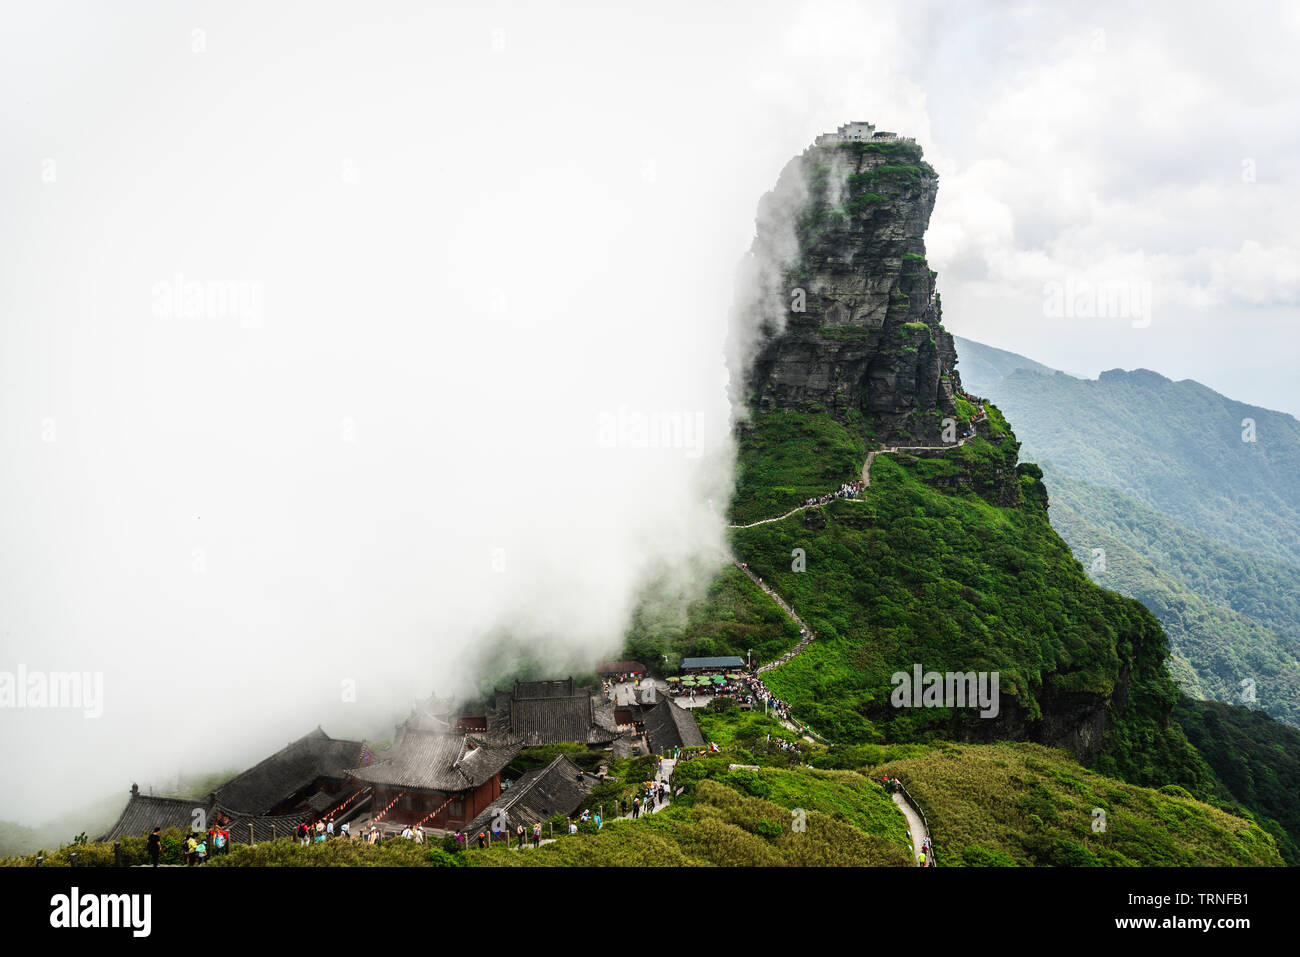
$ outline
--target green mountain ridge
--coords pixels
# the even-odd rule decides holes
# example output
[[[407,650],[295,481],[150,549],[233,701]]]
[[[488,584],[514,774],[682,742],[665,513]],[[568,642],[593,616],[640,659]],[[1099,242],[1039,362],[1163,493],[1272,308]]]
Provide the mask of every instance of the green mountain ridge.
[[[1127,401],[1137,402],[1138,412],[1127,420],[1133,428],[1095,446],[1088,458],[1053,459],[1051,449],[1038,449],[1052,502],[1051,521],[1086,566],[1093,569],[1104,554],[1104,571],[1093,571],[1097,581],[1144,602],[1158,615],[1170,636],[1174,654],[1170,667],[1190,695],[1260,708],[1293,725],[1300,721],[1300,568],[1284,558],[1260,557],[1270,549],[1244,525],[1226,539],[1191,525],[1176,505],[1155,506],[1113,485],[1115,469],[1160,459],[1164,431],[1153,411],[1185,391],[1202,396],[1209,409],[1243,409],[1268,414],[1260,422],[1295,422],[1289,416],[1235,403],[1188,379],[1177,384],[1160,375],[1139,370],[1125,375]],[[1078,381],[1058,373],[1024,357],[959,339],[984,390],[1022,404],[1020,415],[1028,434],[1052,436],[1067,428],[1077,400]],[[1254,502],[1244,490],[1232,508],[1250,514],[1268,511],[1268,502]],[[1200,485],[1228,485],[1234,480],[1234,468],[1225,463],[1221,476],[1200,479]],[[1269,428],[1268,445],[1285,446],[1288,431]],[[1300,455],[1300,445],[1275,452],[1278,460]],[[1139,403],[1138,383],[1155,395]],[[1031,401],[1026,396],[1026,381],[1036,376]],[[1108,464],[1100,470],[1090,467],[1099,460]]]
[[[1170,638],[1176,664],[1173,671],[1184,689],[1192,696],[1257,707],[1296,726],[1300,721],[1300,567],[1258,558],[1202,535],[1118,492],[1084,483],[1048,463],[1043,472],[1051,496],[1051,522],[1079,558],[1098,583],[1139,600],[1158,616]],[[1104,568],[1094,557],[1094,548],[1103,550]]]
[[[1093,380],[1035,371],[1042,366],[1026,358],[1020,365],[1002,355],[990,361],[983,348],[965,339],[963,348],[977,357],[971,366],[982,373],[1007,369],[998,380],[979,379],[979,384],[1017,424],[1025,455],[1052,465],[1093,485],[1113,489],[1215,540],[1271,561],[1300,564],[1300,483],[1294,479],[1300,467],[1300,423],[1290,415],[1231,400],[1192,380],[1173,381],[1151,370],[1109,370]]]
[[[1295,766],[1300,757],[1300,731],[1295,730],[1300,684],[1296,663],[1300,648],[1300,577],[1291,561],[1265,557],[1277,535],[1260,540],[1252,535],[1262,513],[1267,521],[1285,521],[1243,492],[1231,508],[1250,517],[1225,541],[1188,524],[1174,495],[1157,508],[1110,485],[1117,468],[1140,473],[1159,461],[1167,436],[1156,411],[1187,394],[1197,398],[1188,408],[1211,408],[1217,423],[1228,413],[1257,413],[1257,441],[1284,446],[1295,420],[1284,414],[1236,403],[1191,380],[1176,383],[1149,371],[1107,376],[1109,386],[1096,379],[1094,386],[1108,389],[1123,380],[1125,400],[1136,409],[1108,441],[1097,437],[1090,455],[1049,461],[1055,438],[1077,414],[1079,381],[1017,354],[958,339],[967,374],[986,394],[1016,407],[1026,435],[1047,437],[1049,451],[1038,450],[1051,500],[1051,522],[1089,570],[1097,566],[1095,548],[1104,550],[1104,567],[1091,572],[1097,581],[1144,602],[1161,620],[1171,640],[1170,670],[1187,693],[1173,713],[1233,799],[1254,810],[1274,831],[1289,863],[1300,863],[1300,793]],[[1200,486],[1231,486],[1235,472],[1225,465],[1222,476],[1200,476]],[[1297,454],[1295,445],[1276,454],[1282,461]],[[1186,482],[1193,498],[1198,482],[1194,475]],[[1190,416],[1191,432],[1205,431]],[[1264,711],[1290,724],[1273,723]]]

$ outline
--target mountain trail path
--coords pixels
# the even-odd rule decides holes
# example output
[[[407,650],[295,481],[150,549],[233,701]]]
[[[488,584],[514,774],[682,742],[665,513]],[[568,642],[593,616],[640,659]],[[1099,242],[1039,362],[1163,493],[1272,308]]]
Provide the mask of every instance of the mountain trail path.
[[[870,470],[875,457],[881,454],[914,451],[942,451],[960,447],[975,437],[977,433],[973,431],[955,443],[924,446],[889,446],[868,452],[861,474],[862,483],[866,487],[870,487]],[[823,507],[819,504],[811,505],[806,504],[795,507],[783,514],[746,524],[733,524],[728,526],[729,529],[747,529],[784,520],[810,508]],[[983,418],[987,419],[987,410],[985,409]],[[851,501],[856,499],[845,499]]]
[[[775,660],[759,666],[756,670],[757,676],[783,665],[801,653],[816,637],[815,633],[783,598],[744,563],[733,557],[733,563],[778,605],[781,609],[800,629],[801,639],[791,650]],[[888,446],[868,453],[861,472],[863,487],[870,487],[870,469],[877,455],[910,451],[941,451],[960,447],[978,435],[972,425],[972,432],[956,442],[937,446]],[[904,815],[908,825],[914,857],[919,860],[920,847],[929,843],[930,835],[922,819],[900,794],[894,792],[893,799]],[[784,514],[747,524],[727,526],[731,529],[745,529],[784,520],[808,509],[822,506],[818,504],[805,504],[794,508]],[[794,722],[782,718],[781,725],[798,732],[799,728]],[[987,419],[987,407],[981,404],[981,419]],[[812,744],[814,740],[810,731],[802,736]]]
[[[895,804],[899,807],[907,821],[912,847],[913,855],[919,865],[919,857],[921,846],[930,844],[930,834],[920,816],[904,798],[899,792],[893,792],[892,797]]]

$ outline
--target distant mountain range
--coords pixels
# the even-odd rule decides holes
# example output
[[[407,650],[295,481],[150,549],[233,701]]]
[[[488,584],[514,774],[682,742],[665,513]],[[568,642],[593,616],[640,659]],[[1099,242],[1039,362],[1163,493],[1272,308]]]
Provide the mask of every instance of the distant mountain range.
[[[1097,582],[1143,602],[1160,618],[1173,644],[1172,672],[1190,695],[1259,708],[1288,723],[1300,725],[1300,481],[1300,422],[1286,414],[1235,402],[1192,380],[1175,382],[1148,370],[1104,372],[1097,380],[1076,378],[1017,354],[957,338],[961,375],[968,390],[991,398],[1015,425],[1024,459],[1041,464],[1049,493],[1051,522]]]

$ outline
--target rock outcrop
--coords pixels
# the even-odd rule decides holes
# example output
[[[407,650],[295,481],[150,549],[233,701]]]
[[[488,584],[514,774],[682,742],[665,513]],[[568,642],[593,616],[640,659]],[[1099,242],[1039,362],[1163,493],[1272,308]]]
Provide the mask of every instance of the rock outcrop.
[[[954,341],[941,325],[941,302],[925,254],[924,236],[937,193],[937,176],[912,141],[840,142],[811,147],[785,166],[775,190],[761,201],[750,263],[752,296],[738,310],[732,359],[733,401],[755,413],[779,410],[828,411],[839,420],[860,425],[865,434],[885,443],[938,444],[944,416],[955,414],[954,396],[961,390]]]

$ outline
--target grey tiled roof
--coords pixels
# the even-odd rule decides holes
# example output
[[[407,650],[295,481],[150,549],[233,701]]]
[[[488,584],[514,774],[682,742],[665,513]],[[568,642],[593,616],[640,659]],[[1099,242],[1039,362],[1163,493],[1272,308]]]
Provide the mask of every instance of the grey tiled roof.
[[[354,778],[373,784],[447,791],[462,791],[480,786],[507,765],[518,752],[518,747],[487,745],[465,734],[411,730],[404,734],[401,741],[388,752],[377,754],[375,763],[347,772]]]
[[[668,699],[664,699],[659,703],[644,713],[644,723],[649,745],[652,751],[661,752],[674,747],[700,747],[706,743],[691,711],[681,708]]]
[[[566,755],[560,754],[545,767],[527,772],[510,788],[505,790],[463,829],[469,835],[489,830],[498,812],[505,811],[507,831],[519,823],[529,828],[535,822],[543,822],[556,814],[569,815],[580,806],[596,782],[587,774],[582,785],[577,780],[579,769]]]
[[[335,806],[345,800],[348,794],[333,795],[322,791],[313,795],[305,802],[308,809],[318,816],[327,812]]]
[[[526,747],[567,742],[606,746],[620,735],[614,720],[612,706],[596,704],[591,694],[583,689],[573,689],[572,678],[563,680],[538,682],[515,682],[515,690],[529,692],[522,695],[507,691],[497,691],[494,706],[486,712],[487,732],[476,736],[493,743],[511,743]]]
[[[550,744],[564,741],[585,742],[593,722],[592,707],[588,694],[559,698],[516,699],[511,702],[511,730],[517,736],[531,744]]]
[[[244,813],[218,804],[209,806],[203,801],[133,794],[117,823],[100,840],[115,841],[125,836],[143,836],[151,832],[155,826],[166,830],[172,826],[188,833],[196,823],[206,827],[224,820],[224,826],[230,833],[232,843],[248,844],[250,839],[249,825],[253,824],[252,839],[259,842],[292,835],[295,827],[305,818],[300,814],[284,815],[273,817]],[[196,810],[203,812],[196,822],[195,815]]]
[[[428,731],[448,731],[452,729],[450,723],[426,711],[418,710],[413,710],[405,723],[405,727]]]
[[[576,694],[572,676],[565,679],[558,679],[531,681],[522,681],[516,680],[513,693],[514,699],[527,698],[568,697]]]
[[[359,763],[363,742],[331,738],[318,728],[255,765],[216,789],[216,801],[225,806],[239,809],[241,813],[265,814],[290,795],[321,777],[343,778],[347,769]]]
[[[248,841],[248,823],[253,822],[256,840],[270,839],[273,824],[280,837],[289,834],[303,816],[300,812],[271,818],[267,813],[287,798],[321,778],[345,778],[348,769],[360,761],[362,742],[331,738],[318,728],[233,778],[202,799],[189,799],[144,795],[135,790],[115,825],[103,836],[102,840],[115,840],[125,835],[142,835],[151,832],[154,827],[190,829],[195,823],[212,824],[222,814],[239,824],[230,828],[233,842]],[[334,795],[316,794],[303,803],[320,814],[345,800],[347,792]],[[204,812],[196,823],[195,810]]]
[[[683,659],[681,663],[682,669],[712,668],[744,668],[746,663],[744,658],[737,656],[720,656],[716,657],[695,657]]]
[[[286,837],[294,837],[297,825],[307,819],[303,814],[290,814],[274,816],[250,815],[224,808],[218,805],[212,811],[222,813],[227,820],[224,824],[225,829],[229,831],[232,844],[258,843]]]
[[[207,803],[202,800],[152,796],[133,792],[119,819],[99,840],[114,841],[125,836],[139,836],[149,834],[156,826],[165,829],[176,827],[188,831],[193,826],[195,809],[207,813]],[[208,819],[203,816],[201,823]]]

